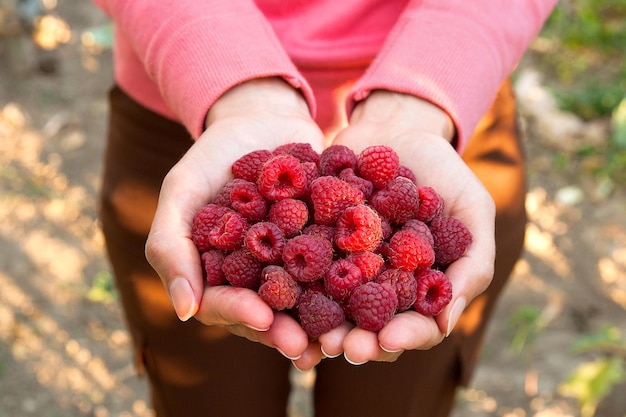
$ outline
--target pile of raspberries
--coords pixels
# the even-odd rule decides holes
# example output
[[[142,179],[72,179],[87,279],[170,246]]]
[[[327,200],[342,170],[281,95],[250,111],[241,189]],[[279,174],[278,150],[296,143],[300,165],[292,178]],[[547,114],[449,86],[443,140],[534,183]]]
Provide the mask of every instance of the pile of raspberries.
[[[366,330],[379,331],[396,314],[410,309],[427,316],[436,316],[452,299],[452,286],[445,272],[447,266],[462,256],[472,241],[472,235],[460,220],[443,214],[444,200],[432,187],[418,184],[412,171],[400,163],[398,155],[392,148],[382,145],[368,147],[358,154],[344,145],[332,145],[319,154],[308,143],[291,143],[272,150],[257,150],[243,156],[232,165],[233,179],[222,188],[214,200],[195,213],[192,226],[192,239],[200,253],[207,286],[228,285],[253,289],[273,310],[291,313],[312,341],[347,320]]]

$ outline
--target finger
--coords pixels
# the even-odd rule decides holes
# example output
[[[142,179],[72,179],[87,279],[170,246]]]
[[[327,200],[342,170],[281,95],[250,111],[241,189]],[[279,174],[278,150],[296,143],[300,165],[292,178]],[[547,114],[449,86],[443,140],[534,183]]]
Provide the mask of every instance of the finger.
[[[344,323],[328,332],[319,336],[318,340],[320,344],[320,348],[325,357],[332,358],[339,356],[343,353],[343,343],[346,336],[355,326],[348,321],[345,321]]]
[[[196,319],[202,323],[208,325],[223,325],[227,326],[238,325],[243,325],[252,330],[259,331],[268,331],[274,322],[274,314],[271,308],[260,298],[256,292],[250,289],[223,285],[206,288],[202,297],[202,301],[196,314]]]
[[[355,327],[346,336],[343,344],[345,360],[351,364],[356,365],[361,365],[376,358],[381,354],[382,350],[379,345],[378,340],[378,335],[374,332]]]
[[[311,370],[325,358],[321,350],[321,346],[318,341],[314,341],[309,343],[307,347],[302,353],[299,358],[293,360],[292,363],[298,370],[303,371]]]
[[[406,350],[424,350],[432,348],[441,342],[445,336],[440,330],[437,324],[433,318],[424,316],[414,311],[407,311],[394,316],[392,319],[378,334],[378,340],[381,348],[386,351],[393,353]]]

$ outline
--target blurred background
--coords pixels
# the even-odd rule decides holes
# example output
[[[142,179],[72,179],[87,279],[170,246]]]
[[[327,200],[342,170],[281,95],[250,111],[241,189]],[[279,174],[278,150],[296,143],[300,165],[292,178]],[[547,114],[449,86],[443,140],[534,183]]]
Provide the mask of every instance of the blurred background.
[[[626,183],[626,0],[562,0],[513,75],[529,162],[528,225],[525,252],[498,307],[477,372],[470,386],[459,394],[454,417],[626,417]],[[111,82],[111,27],[107,18],[87,0],[0,0],[0,417],[152,416],[144,380],[134,374],[129,340],[120,313],[97,219],[97,200],[107,113],[106,98]],[[293,417],[312,416],[308,388],[315,375],[294,375]]]

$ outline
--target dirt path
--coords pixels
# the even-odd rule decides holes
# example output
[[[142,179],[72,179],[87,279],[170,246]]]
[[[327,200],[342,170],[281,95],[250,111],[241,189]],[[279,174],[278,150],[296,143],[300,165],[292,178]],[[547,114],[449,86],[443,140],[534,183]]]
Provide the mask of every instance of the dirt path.
[[[0,65],[0,417],[31,416],[151,416],[143,380],[136,378],[130,361],[129,340],[110,288],[110,273],[103,255],[103,240],[97,223],[96,194],[99,187],[106,111],[106,92],[111,83],[111,57],[108,51],[93,55],[80,40],[84,31],[106,20],[88,1],[66,1],[58,11],[71,24],[72,41],[58,50],[56,72],[46,74],[30,69],[16,76],[8,65]],[[499,306],[485,349],[483,361],[470,388],[461,394],[455,417],[505,416],[518,417],[579,416],[574,401],[558,396],[557,385],[586,357],[570,353],[569,348],[578,338],[611,324],[626,334],[626,194],[618,188],[605,193],[606,186],[573,169],[555,169],[555,162],[571,140],[600,140],[603,124],[588,126],[551,110],[543,88],[529,77],[518,84],[528,142],[530,192],[528,202],[530,218],[526,251]],[[517,356],[507,349],[515,333],[509,319],[524,308],[539,312],[545,329]],[[617,393],[600,405],[599,417],[625,417],[626,399]],[[305,397],[298,396],[298,415],[310,415]],[[0,38],[0,56],[4,61],[8,53],[8,43]],[[311,376],[297,380],[302,385],[311,384]]]

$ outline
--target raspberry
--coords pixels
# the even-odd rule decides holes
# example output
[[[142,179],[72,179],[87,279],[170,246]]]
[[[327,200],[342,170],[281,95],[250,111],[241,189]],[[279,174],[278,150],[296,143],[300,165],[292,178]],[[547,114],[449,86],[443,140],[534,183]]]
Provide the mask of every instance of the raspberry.
[[[378,246],[382,239],[382,227],[380,218],[374,210],[365,204],[361,204],[356,206],[346,208],[337,220],[335,230],[335,242],[336,246],[345,252],[352,252],[369,251],[373,250]]]
[[[398,269],[388,269],[379,274],[375,281],[379,283],[389,283],[394,289],[398,298],[397,312],[402,312],[408,310],[415,302],[417,295],[417,281],[415,277],[412,273]]]
[[[282,258],[282,252],[286,243],[285,235],[278,226],[270,222],[259,222],[252,225],[246,233],[244,240],[245,247],[256,257],[263,262],[273,264],[278,263]]]
[[[320,156],[319,166],[320,174],[323,176],[338,176],[341,171],[347,168],[355,169],[357,165],[357,156],[353,150],[343,145],[331,145],[322,152]]]
[[[278,147],[274,150],[273,155],[287,154],[295,157],[301,162],[311,162],[318,166],[320,159],[320,154],[312,148],[311,144],[307,143],[292,143],[290,144],[282,145]]]
[[[390,147],[383,145],[378,145],[365,148],[358,156],[357,161],[357,170],[360,176],[370,181],[378,189],[385,188],[390,181],[397,176],[400,163],[398,154]]]
[[[452,286],[450,281],[446,275],[441,271],[433,269],[426,269],[417,275],[417,297],[413,307],[418,313],[427,316],[435,316],[440,313],[443,308],[452,300]]]
[[[404,177],[410,180],[415,184],[417,185],[417,180],[415,175],[411,169],[404,165],[400,165],[398,169],[397,176],[399,176]]]
[[[389,261],[393,267],[406,271],[412,272],[418,270],[430,267],[434,262],[435,257],[433,249],[429,242],[417,234],[409,230],[400,230],[393,234],[389,242],[389,250],[388,257]]]
[[[210,231],[208,236],[209,242],[214,248],[222,250],[233,250],[241,247],[246,232],[249,226],[245,218],[240,214],[233,211],[229,211],[219,218],[212,229]]]
[[[287,238],[293,237],[301,231],[307,223],[308,221],[309,214],[307,205],[301,200],[288,198],[274,203],[271,206],[269,210],[269,221],[277,225],[283,232]]]
[[[384,261],[383,257],[373,252],[366,251],[364,252],[354,252],[347,255],[345,259],[346,259],[354,264],[360,269],[363,276],[364,282],[371,281],[378,275],[381,273],[384,267]]]
[[[424,222],[429,222],[436,217],[440,216],[442,214],[444,207],[444,198],[436,192],[435,189],[429,186],[419,186],[418,189],[420,203],[415,218]]]
[[[231,203],[231,196],[230,194],[235,185],[240,181],[245,181],[241,179],[235,178],[224,185],[220,190],[215,198],[212,203],[220,206],[230,207]]]
[[[418,190],[414,183],[404,177],[396,177],[388,183],[387,187],[374,192],[369,202],[383,217],[396,224],[402,224],[413,218],[420,204]]]
[[[351,316],[358,326],[363,329],[375,332],[381,330],[391,319],[395,313],[398,305],[398,298],[394,289],[390,284],[371,281],[360,286],[353,291],[350,297],[348,308]]]
[[[336,177],[328,176],[322,176],[311,182],[311,198],[314,210],[314,219],[317,224],[334,225],[337,219],[346,208],[364,203],[365,199],[361,191],[355,187]]]
[[[193,242],[201,253],[212,249],[212,246],[209,241],[209,234],[216,224],[219,219],[225,214],[233,211],[229,208],[214,204],[206,205],[196,212],[193,218],[192,223],[191,237]]]
[[[325,275],[324,281],[326,293],[333,299],[340,302],[348,299],[353,290],[362,284],[364,280],[361,270],[353,263],[345,259],[338,259],[332,263],[331,267]]]
[[[210,250],[201,254],[201,258],[204,269],[207,285],[212,286],[216,286],[226,284],[227,281],[222,270],[222,267],[224,259],[224,255],[222,251],[216,250]]]
[[[306,173],[301,163],[296,157],[285,154],[280,154],[269,159],[263,166],[260,173],[258,181],[258,187],[261,194],[270,201],[277,201],[286,198],[297,198],[305,193],[307,186],[307,178]]]
[[[339,173],[338,177],[343,180],[359,189],[363,194],[365,199],[368,199],[374,191],[374,187],[371,182],[361,177],[356,175],[354,169],[350,168],[345,168]]]
[[[444,216],[435,219],[429,224],[434,241],[435,260],[438,265],[445,266],[450,264],[460,258],[465,252],[467,248],[471,243],[473,239],[471,232],[467,228],[460,220],[454,217]]]
[[[230,195],[230,207],[244,216],[248,220],[252,222],[259,221],[265,218],[268,212],[268,201],[263,197],[254,183],[240,179],[231,182]]]
[[[317,339],[321,335],[341,325],[345,320],[345,316],[342,308],[340,304],[317,291],[305,291],[300,300],[297,307],[300,324],[311,340]]]
[[[264,163],[271,158],[272,154],[269,150],[256,150],[244,155],[234,162],[231,168],[234,177],[240,179],[246,180],[255,183],[257,182],[261,169]]]
[[[323,238],[331,242],[334,242],[335,227],[331,226],[323,225],[313,223],[305,227],[301,234],[306,235],[318,236]]]
[[[227,280],[232,286],[253,289],[257,289],[259,285],[261,273],[264,265],[246,248],[235,250],[225,256],[222,269]]]
[[[287,241],[284,248],[283,253],[284,268],[298,281],[303,282],[309,282],[314,281],[323,277],[330,267],[333,259],[333,248],[331,242],[318,236],[306,235],[299,235]]]
[[[432,234],[428,225],[422,221],[416,219],[412,219],[403,224],[401,230],[409,230],[414,232],[421,236],[429,242],[432,247],[434,244],[434,240]]]
[[[279,311],[291,308],[295,306],[297,301],[301,294],[302,289],[289,273],[279,266],[273,265],[269,265],[262,270],[261,277],[261,283],[258,291],[260,298],[268,304],[274,310]]]

